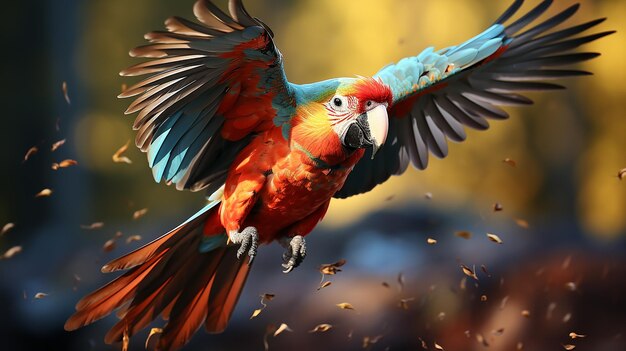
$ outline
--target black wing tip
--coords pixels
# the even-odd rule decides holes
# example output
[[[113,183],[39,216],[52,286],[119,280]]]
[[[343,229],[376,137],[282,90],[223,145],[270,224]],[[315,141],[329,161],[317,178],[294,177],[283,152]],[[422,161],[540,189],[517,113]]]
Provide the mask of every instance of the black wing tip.
[[[499,18],[495,20],[494,24],[501,24],[505,22],[509,19],[520,9],[524,2],[524,0],[515,0],[502,14]]]
[[[615,30],[610,30],[608,31],[604,31],[597,34],[600,37],[597,39],[610,35],[615,34],[619,31]]]

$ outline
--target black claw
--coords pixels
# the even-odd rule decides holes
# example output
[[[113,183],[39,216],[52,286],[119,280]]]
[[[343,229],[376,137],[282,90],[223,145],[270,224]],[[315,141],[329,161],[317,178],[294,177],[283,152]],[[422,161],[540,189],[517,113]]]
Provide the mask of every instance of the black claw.
[[[282,273],[288,273],[301,264],[306,255],[306,247],[304,238],[301,236],[294,236],[290,241],[286,251],[283,254],[283,262],[282,267],[285,268]]]
[[[231,239],[234,244],[241,244],[237,252],[237,259],[241,259],[242,255],[247,251],[249,258],[248,264],[251,264],[256,254],[258,246],[258,236],[256,228],[252,227],[247,227],[239,233],[232,235]]]

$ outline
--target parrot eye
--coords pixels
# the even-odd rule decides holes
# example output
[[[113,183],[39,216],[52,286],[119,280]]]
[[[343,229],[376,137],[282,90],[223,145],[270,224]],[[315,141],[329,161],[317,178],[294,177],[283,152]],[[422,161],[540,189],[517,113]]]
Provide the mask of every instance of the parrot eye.
[[[339,95],[335,95],[329,102],[328,104],[331,109],[338,112],[344,112],[349,110],[350,106],[349,100],[347,97]]]
[[[371,107],[373,103],[371,100],[369,100],[366,102],[366,106],[368,107]]]

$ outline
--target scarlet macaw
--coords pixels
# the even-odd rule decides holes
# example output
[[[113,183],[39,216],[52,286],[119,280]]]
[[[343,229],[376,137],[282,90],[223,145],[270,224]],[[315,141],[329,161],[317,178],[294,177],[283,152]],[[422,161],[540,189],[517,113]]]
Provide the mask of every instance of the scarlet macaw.
[[[121,308],[121,319],[104,338],[108,343],[122,340],[124,333],[131,336],[161,315],[168,320],[156,347],[160,350],[177,349],[186,343],[203,322],[208,332],[220,332],[226,327],[260,244],[279,240],[287,247],[283,264],[286,274],[301,263],[306,254],[305,237],[327,212],[330,200],[367,192],[390,177],[404,172],[410,163],[420,169],[427,168],[429,153],[441,158],[448,154],[447,139],[458,142],[466,138],[464,127],[485,130],[489,125],[486,118],[507,119],[507,113],[496,106],[532,104],[519,91],[561,89],[560,85],[544,82],[557,78],[587,75],[585,71],[561,69],[565,66],[596,57],[596,53],[571,53],[572,49],[613,32],[605,32],[572,38],[604,21],[600,19],[548,33],[579,10],[577,4],[525,31],[521,31],[548,9],[553,1],[546,0],[515,21],[511,20],[524,1],[517,0],[487,30],[464,43],[437,51],[431,48],[383,68],[372,77],[340,78],[302,85],[290,83],[285,76],[282,57],[273,41],[273,33],[264,23],[248,14],[239,0],[229,0],[229,16],[209,1],[196,1],[193,12],[201,24],[173,16],[165,22],[167,30],[148,33],[145,37],[151,44],[133,49],[129,55],[151,59],[120,72],[123,76],[151,75],[122,93],[119,97],[137,97],[125,113],[139,112],[134,124],[137,146],[146,153],[155,181],[175,184],[178,190],[207,191],[210,202],[192,217],[162,237],[102,267],[102,272],[129,271],[83,299],[76,305],[77,311],[65,324],[67,330],[77,329]]]

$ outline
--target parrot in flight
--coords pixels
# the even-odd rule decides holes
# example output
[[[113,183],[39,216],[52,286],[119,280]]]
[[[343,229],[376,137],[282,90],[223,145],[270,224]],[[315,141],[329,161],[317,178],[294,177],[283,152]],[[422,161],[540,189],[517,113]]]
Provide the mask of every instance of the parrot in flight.
[[[108,344],[134,335],[160,316],[167,321],[156,345],[157,350],[180,349],[203,324],[208,332],[216,333],[225,330],[260,245],[278,241],[286,248],[282,266],[286,274],[299,265],[306,256],[305,238],[324,216],[332,198],[345,198],[366,192],[395,175],[401,175],[410,165],[425,170],[430,154],[443,159],[448,153],[447,141],[462,142],[466,137],[465,127],[488,130],[488,119],[502,120],[508,117],[501,105],[530,105],[532,101],[518,92],[562,89],[550,80],[592,74],[566,67],[596,57],[597,53],[573,51],[580,46],[614,32],[610,31],[580,35],[604,21],[600,19],[560,29],[555,27],[570,19],[579,9],[578,3],[541,22],[537,19],[549,9],[553,1],[543,0],[527,13],[516,15],[524,0],[517,0],[485,31],[461,44],[438,50],[431,48],[384,67],[373,76],[330,79],[310,84],[295,84],[288,81],[283,68],[283,57],[274,43],[272,29],[246,11],[241,0],[229,0],[227,14],[209,0],[198,0],[192,9],[199,23],[175,16],[165,20],[166,31],[155,31],[144,35],[149,44],[130,50],[130,56],[150,59],[120,72],[124,76],[150,75],[121,94],[120,98],[135,97],[125,114],[139,113],[134,122],[136,144],[147,156],[155,181],[174,185],[178,190],[207,191],[208,204],[181,225],[146,245],[103,266],[102,272],[126,270],[124,274],[77,302],[75,314],[66,321],[65,330],[73,330],[96,321],[116,310],[121,320],[105,336]]]

